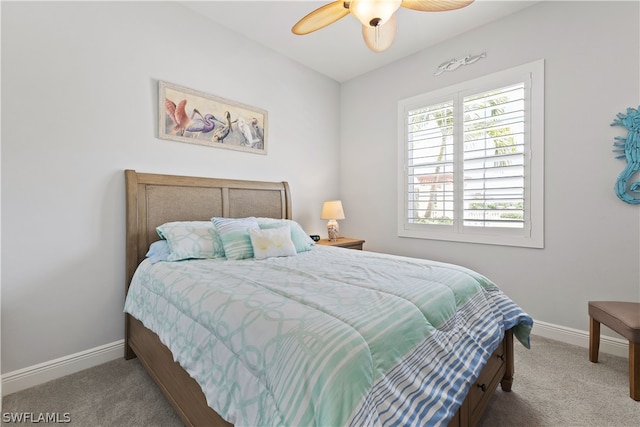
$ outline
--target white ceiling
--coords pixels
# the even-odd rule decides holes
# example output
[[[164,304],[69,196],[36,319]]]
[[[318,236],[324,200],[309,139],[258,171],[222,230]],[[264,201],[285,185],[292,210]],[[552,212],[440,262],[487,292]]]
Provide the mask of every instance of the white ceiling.
[[[400,8],[397,13],[397,35],[393,44],[386,52],[376,53],[369,50],[362,39],[360,22],[354,17],[349,15],[323,29],[304,36],[293,35],[290,28],[307,13],[331,1],[299,0],[295,1],[273,0],[251,1],[235,0],[231,1],[183,1],[183,5],[217,23],[264,45],[339,82],[343,82],[455,36],[533,5],[539,1],[477,0],[465,8],[447,12],[423,12]]]

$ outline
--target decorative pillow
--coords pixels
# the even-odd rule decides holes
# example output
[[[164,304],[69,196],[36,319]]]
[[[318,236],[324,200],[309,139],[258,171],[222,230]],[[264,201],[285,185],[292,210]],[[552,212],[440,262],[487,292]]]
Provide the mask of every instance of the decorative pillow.
[[[242,218],[227,218],[215,217],[211,219],[220,236],[226,257],[235,260],[250,258],[254,257],[253,249],[248,229],[259,229],[258,223],[254,217]]]
[[[300,252],[309,251],[315,243],[307,234],[298,223],[292,220],[285,219],[265,218],[256,218],[257,221],[261,229],[265,229],[278,228],[287,225],[291,228],[291,238],[298,253]]]
[[[160,261],[166,261],[170,254],[169,246],[166,240],[159,240],[151,244],[149,249],[145,256],[150,259],[151,263],[154,264]]]
[[[170,252],[167,261],[175,261],[187,259],[219,258],[225,256],[222,242],[213,224],[209,221],[185,221],[181,222],[172,222],[166,223],[156,228],[158,235],[167,241]]]
[[[283,227],[275,228],[260,230],[262,229],[249,229],[248,231],[252,245],[255,259],[263,259],[271,257],[294,256],[298,253],[291,238],[291,230],[289,226]]]

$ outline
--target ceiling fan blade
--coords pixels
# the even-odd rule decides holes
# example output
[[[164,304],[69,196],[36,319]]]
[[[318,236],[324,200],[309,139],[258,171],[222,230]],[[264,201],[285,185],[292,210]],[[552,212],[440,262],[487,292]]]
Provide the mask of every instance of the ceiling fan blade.
[[[349,14],[349,10],[343,0],[338,0],[323,6],[313,11],[298,21],[292,28],[292,32],[297,35],[302,35],[310,33],[325,27],[335,22]]]
[[[431,12],[448,11],[462,8],[471,4],[475,0],[403,0],[401,6],[402,7],[414,10]]]

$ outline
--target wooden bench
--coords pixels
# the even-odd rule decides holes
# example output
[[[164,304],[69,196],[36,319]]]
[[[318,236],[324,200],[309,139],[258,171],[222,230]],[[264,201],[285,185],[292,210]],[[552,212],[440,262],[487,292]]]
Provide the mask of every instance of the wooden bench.
[[[609,301],[589,301],[588,306],[590,321],[589,360],[594,363],[598,363],[598,358],[600,339],[600,325],[601,323],[623,336],[629,340],[629,373],[630,397],[636,401],[640,401],[640,303],[631,302]]]

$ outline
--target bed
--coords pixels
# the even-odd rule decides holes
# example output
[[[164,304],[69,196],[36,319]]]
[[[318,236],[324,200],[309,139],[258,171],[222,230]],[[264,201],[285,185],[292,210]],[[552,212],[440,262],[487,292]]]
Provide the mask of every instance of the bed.
[[[290,191],[287,182],[250,181],[140,173],[126,169],[126,254],[125,359],[138,358],[187,426],[256,425],[379,425],[394,424],[472,426],[479,421],[499,383],[504,391],[510,391],[514,374],[513,353],[514,339],[527,346],[532,319],[485,277],[460,266],[312,244],[300,250],[305,238],[294,235]],[[296,250],[288,256],[268,256],[255,246],[255,258],[244,259],[227,247],[229,259],[217,257],[152,263],[146,256],[152,243],[160,240],[157,228],[165,224],[209,222],[216,217],[219,232],[226,218],[258,218],[265,227],[251,233],[251,239],[289,232]],[[425,272],[439,286],[428,292],[408,282],[424,280],[415,271]],[[376,288],[381,276],[397,281],[399,270],[408,278],[390,288]],[[421,304],[440,299],[444,303],[423,310]],[[238,309],[245,312],[237,318],[224,317]],[[463,282],[474,282],[469,290],[462,290]],[[441,277],[450,278],[451,284],[440,284]],[[388,322],[382,320],[391,306]]]

